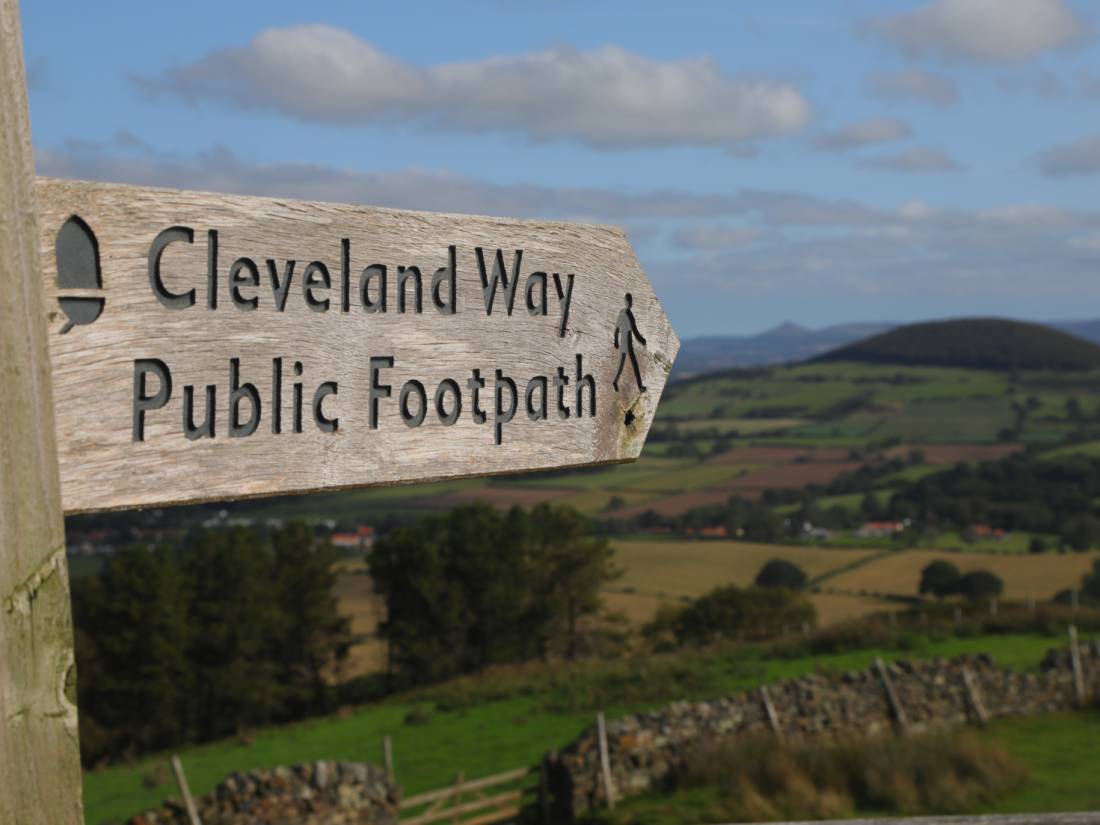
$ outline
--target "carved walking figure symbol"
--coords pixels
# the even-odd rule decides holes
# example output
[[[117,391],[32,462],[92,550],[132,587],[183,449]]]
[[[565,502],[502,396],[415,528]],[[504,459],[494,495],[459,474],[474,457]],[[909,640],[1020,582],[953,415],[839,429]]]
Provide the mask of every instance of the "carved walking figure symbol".
[[[646,388],[642,381],[639,364],[634,346],[635,338],[643,346],[647,345],[646,340],[639,330],[632,309],[632,295],[628,292],[625,297],[625,306],[618,316],[614,336],[614,347],[620,350],[620,359],[617,373],[613,381],[614,391],[619,392],[619,379],[625,366],[628,355],[629,356],[640,392],[645,392]]]

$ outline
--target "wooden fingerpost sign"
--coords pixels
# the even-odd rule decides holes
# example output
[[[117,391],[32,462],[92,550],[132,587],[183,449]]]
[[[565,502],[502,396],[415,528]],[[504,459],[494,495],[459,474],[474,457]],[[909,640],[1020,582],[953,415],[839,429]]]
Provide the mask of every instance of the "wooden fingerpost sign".
[[[34,178],[17,0],[0,0],[0,345],[0,709],[0,823],[79,823],[81,812],[72,634],[62,514],[606,464],[638,458],[680,344],[621,230],[612,227],[449,215]]]
[[[678,347],[677,339],[622,231],[611,227],[450,215],[40,179],[37,194],[64,509],[73,512],[422,481],[627,461],[638,457]]]

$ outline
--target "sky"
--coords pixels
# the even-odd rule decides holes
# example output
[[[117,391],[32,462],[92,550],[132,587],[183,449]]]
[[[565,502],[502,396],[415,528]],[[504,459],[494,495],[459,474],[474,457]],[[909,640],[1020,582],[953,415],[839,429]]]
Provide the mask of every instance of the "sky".
[[[902,321],[978,315],[1042,320],[1100,318],[1100,4],[1055,0],[609,2],[605,0],[474,0],[443,2],[141,2],[26,0],[21,4],[34,150],[40,175],[451,212],[589,221],[623,226],[680,337],[753,334],[785,321],[816,327],[850,321]]]

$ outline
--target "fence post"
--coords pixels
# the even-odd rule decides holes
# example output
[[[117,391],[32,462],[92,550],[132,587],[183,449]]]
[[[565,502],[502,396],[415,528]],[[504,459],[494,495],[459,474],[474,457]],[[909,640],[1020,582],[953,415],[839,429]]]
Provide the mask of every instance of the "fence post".
[[[393,762],[392,743],[390,735],[385,735],[383,741],[383,756],[384,766],[387,778],[392,782],[395,778]]]
[[[885,690],[890,708],[897,724],[903,734],[908,732],[908,720],[899,698],[896,693],[885,664],[880,656],[875,658],[875,666]]]
[[[548,760],[554,757],[554,753],[550,752],[544,756],[540,764],[539,787],[539,798],[540,822],[544,825],[550,825],[550,798],[549,775]]]
[[[18,0],[0,0],[0,187],[0,822],[24,825],[81,825],[83,821],[72,627],[46,325],[47,313],[39,256],[35,188]]]
[[[465,780],[465,776],[464,771],[459,771],[456,775],[454,785],[454,793],[451,799],[453,805],[456,809],[460,803],[462,795],[462,786]],[[461,814],[457,811],[453,814],[452,821],[452,825],[458,825]]]
[[[978,720],[981,725],[987,724],[989,717],[988,713],[984,706],[978,687],[969,668],[964,668],[962,673],[964,683],[970,703]]]
[[[196,807],[195,802],[190,791],[184,770],[179,756],[174,754],[170,760],[172,769],[178,786],[184,801],[190,825],[202,825]]]
[[[760,691],[767,719],[770,727],[777,738],[782,739],[783,736],[778,716],[770,696],[770,692],[767,685],[760,685]]]
[[[1068,631],[1074,686],[1075,701],[1078,707],[1083,707],[1086,703],[1085,687],[1076,626],[1071,624]]]
[[[615,805],[615,796],[610,764],[605,720],[603,712],[599,711],[597,715],[598,746],[603,784],[608,808],[613,809]]]

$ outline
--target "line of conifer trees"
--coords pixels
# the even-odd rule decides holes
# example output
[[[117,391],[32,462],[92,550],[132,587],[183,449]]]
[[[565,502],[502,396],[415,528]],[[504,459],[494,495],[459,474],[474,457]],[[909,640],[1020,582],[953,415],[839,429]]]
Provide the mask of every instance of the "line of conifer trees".
[[[277,529],[234,528],[196,532],[177,546],[132,546],[111,557],[99,574],[78,579],[73,587],[81,745],[85,761],[232,735],[252,726],[298,718],[329,710],[333,695],[326,675],[341,664],[351,642],[348,621],[339,615],[333,593],[335,550],[300,522]]]

